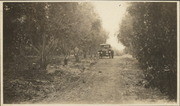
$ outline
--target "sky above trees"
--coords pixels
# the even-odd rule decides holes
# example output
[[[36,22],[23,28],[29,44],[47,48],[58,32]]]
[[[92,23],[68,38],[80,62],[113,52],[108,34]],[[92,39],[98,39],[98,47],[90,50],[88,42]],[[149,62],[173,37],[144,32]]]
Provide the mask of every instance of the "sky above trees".
[[[116,35],[117,37],[117,33],[119,29],[119,24],[120,26],[123,17],[126,12],[126,7],[127,9],[128,4],[124,2],[93,2],[93,3],[95,7],[96,12],[98,13],[101,19],[102,23],[102,24],[104,28],[109,34],[109,38],[107,39],[107,43],[111,44],[115,49],[122,50],[124,49],[124,46],[119,42],[118,41]]]

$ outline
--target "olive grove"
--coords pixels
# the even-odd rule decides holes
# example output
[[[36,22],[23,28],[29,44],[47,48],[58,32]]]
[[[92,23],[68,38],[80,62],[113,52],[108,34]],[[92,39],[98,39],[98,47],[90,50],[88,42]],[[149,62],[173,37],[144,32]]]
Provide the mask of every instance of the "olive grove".
[[[176,3],[153,3],[147,2],[145,3],[130,3],[130,5],[127,10],[127,12],[120,27],[118,37],[119,41],[121,41],[126,48],[125,50],[138,60],[140,64],[140,67],[144,70],[144,74],[145,78],[148,82],[145,87],[155,87],[160,89],[163,93],[168,95],[171,99],[175,99],[177,96],[177,7]]]
[[[4,3],[4,45],[4,62],[8,64],[10,62],[15,62],[20,57],[24,59],[31,55],[36,56],[41,68],[45,69],[49,61],[51,55],[67,55],[76,48],[82,50],[84,54],[90,52],[96,53],[97,48],[99,44],[105,42],[107,36],[105,30],[104,32],[101,26],[101,23],[97,15],[94,11],[91,4],[87,3]]]
[[[58,3],[44,2],[35,2],[27,3],[19,2],[13,3],[9,2],[3,4],[3,53],[4,85],[4,93],[5,99],[17,97],[10,92],[14,90],[11,86],[10,81],[20,78],[26,79],[28,78],[32,79],[34,75],[33,73],[42,72],[38,74],[46,73],[46,69],[48,65],[53,62],[54,56],[58,56],[62,58],[56,62],[64,61],[64,65],[67,65],[68,56],[73,55],[76,62],[80,62],[80,56],[86,58],[86,55],[91,55],[95,56],[100,44],[105,42],[107,38],[107,33],[103,30],[99,16],[95,12],[91,3],[71,2],[62,2]]]

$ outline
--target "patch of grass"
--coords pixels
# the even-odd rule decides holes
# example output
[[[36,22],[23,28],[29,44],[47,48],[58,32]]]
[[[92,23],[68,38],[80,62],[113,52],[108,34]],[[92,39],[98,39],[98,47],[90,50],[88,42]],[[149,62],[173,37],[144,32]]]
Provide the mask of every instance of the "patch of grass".
[[[68,66],[64,66],[61,64],[57,63],[57,61],[52,62],[50,65],[50,71],[51,69],[55,70],[51,73],[46,73],[46,71],[44,70],[33,69],[29,70],[25,70],[26,68],[19,70],[16,69],[14,65],[7,69],[4,69],[3,85],[4,101],[5,105],[7,102],[8,104],[13,103],[19,103],[27,101],[36,100],[44,98],[48,96],[48,94],[55,92],[58,90],[60,90],[65,89],[68,85],[69,84],[77,81],[80,79],[83,68],[85,68],[84,70],[88,69],[91,65],[93,63],[94,65],[95,61],[96,60],[84,59],[79,63],[75,63],[71,61],[69,65]]]

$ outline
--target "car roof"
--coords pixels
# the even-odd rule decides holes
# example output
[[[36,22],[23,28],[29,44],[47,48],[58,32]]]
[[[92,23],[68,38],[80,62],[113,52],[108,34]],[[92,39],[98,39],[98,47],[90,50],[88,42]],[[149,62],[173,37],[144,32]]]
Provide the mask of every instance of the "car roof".
[[[111,45],[109,44],[99,44],[102,45]]]

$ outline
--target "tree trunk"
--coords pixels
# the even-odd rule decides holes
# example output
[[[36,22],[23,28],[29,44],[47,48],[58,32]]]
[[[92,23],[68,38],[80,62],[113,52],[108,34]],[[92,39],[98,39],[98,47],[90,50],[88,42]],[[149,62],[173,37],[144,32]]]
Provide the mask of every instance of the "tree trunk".
[[[79,58],[78,54],[73,55],[75,56],[76,63],[77,62],[79,62]]]
[[[87,56],[85,52],[83,56],[85,59]]]
[[[47,63],[45,59],[43,60],[42,58],[43,62],[42,60],[40,64],[40,69],[42,70],[46,70],[47,66]]]
[[[68,60],[67,56],[65,56],[64,61],[64,66],[67,65],[68,65]]]
[[[42,47],[41,55],[41,59],[40,62],[41,60],[40,65],[40,69],[45,70],[47,65],[47,63],[45,53],[45,41],[46,43],[45,39],[46,41],[45,35],[41,35],[43,36],[43,39],[42,44],[43,42]]]

